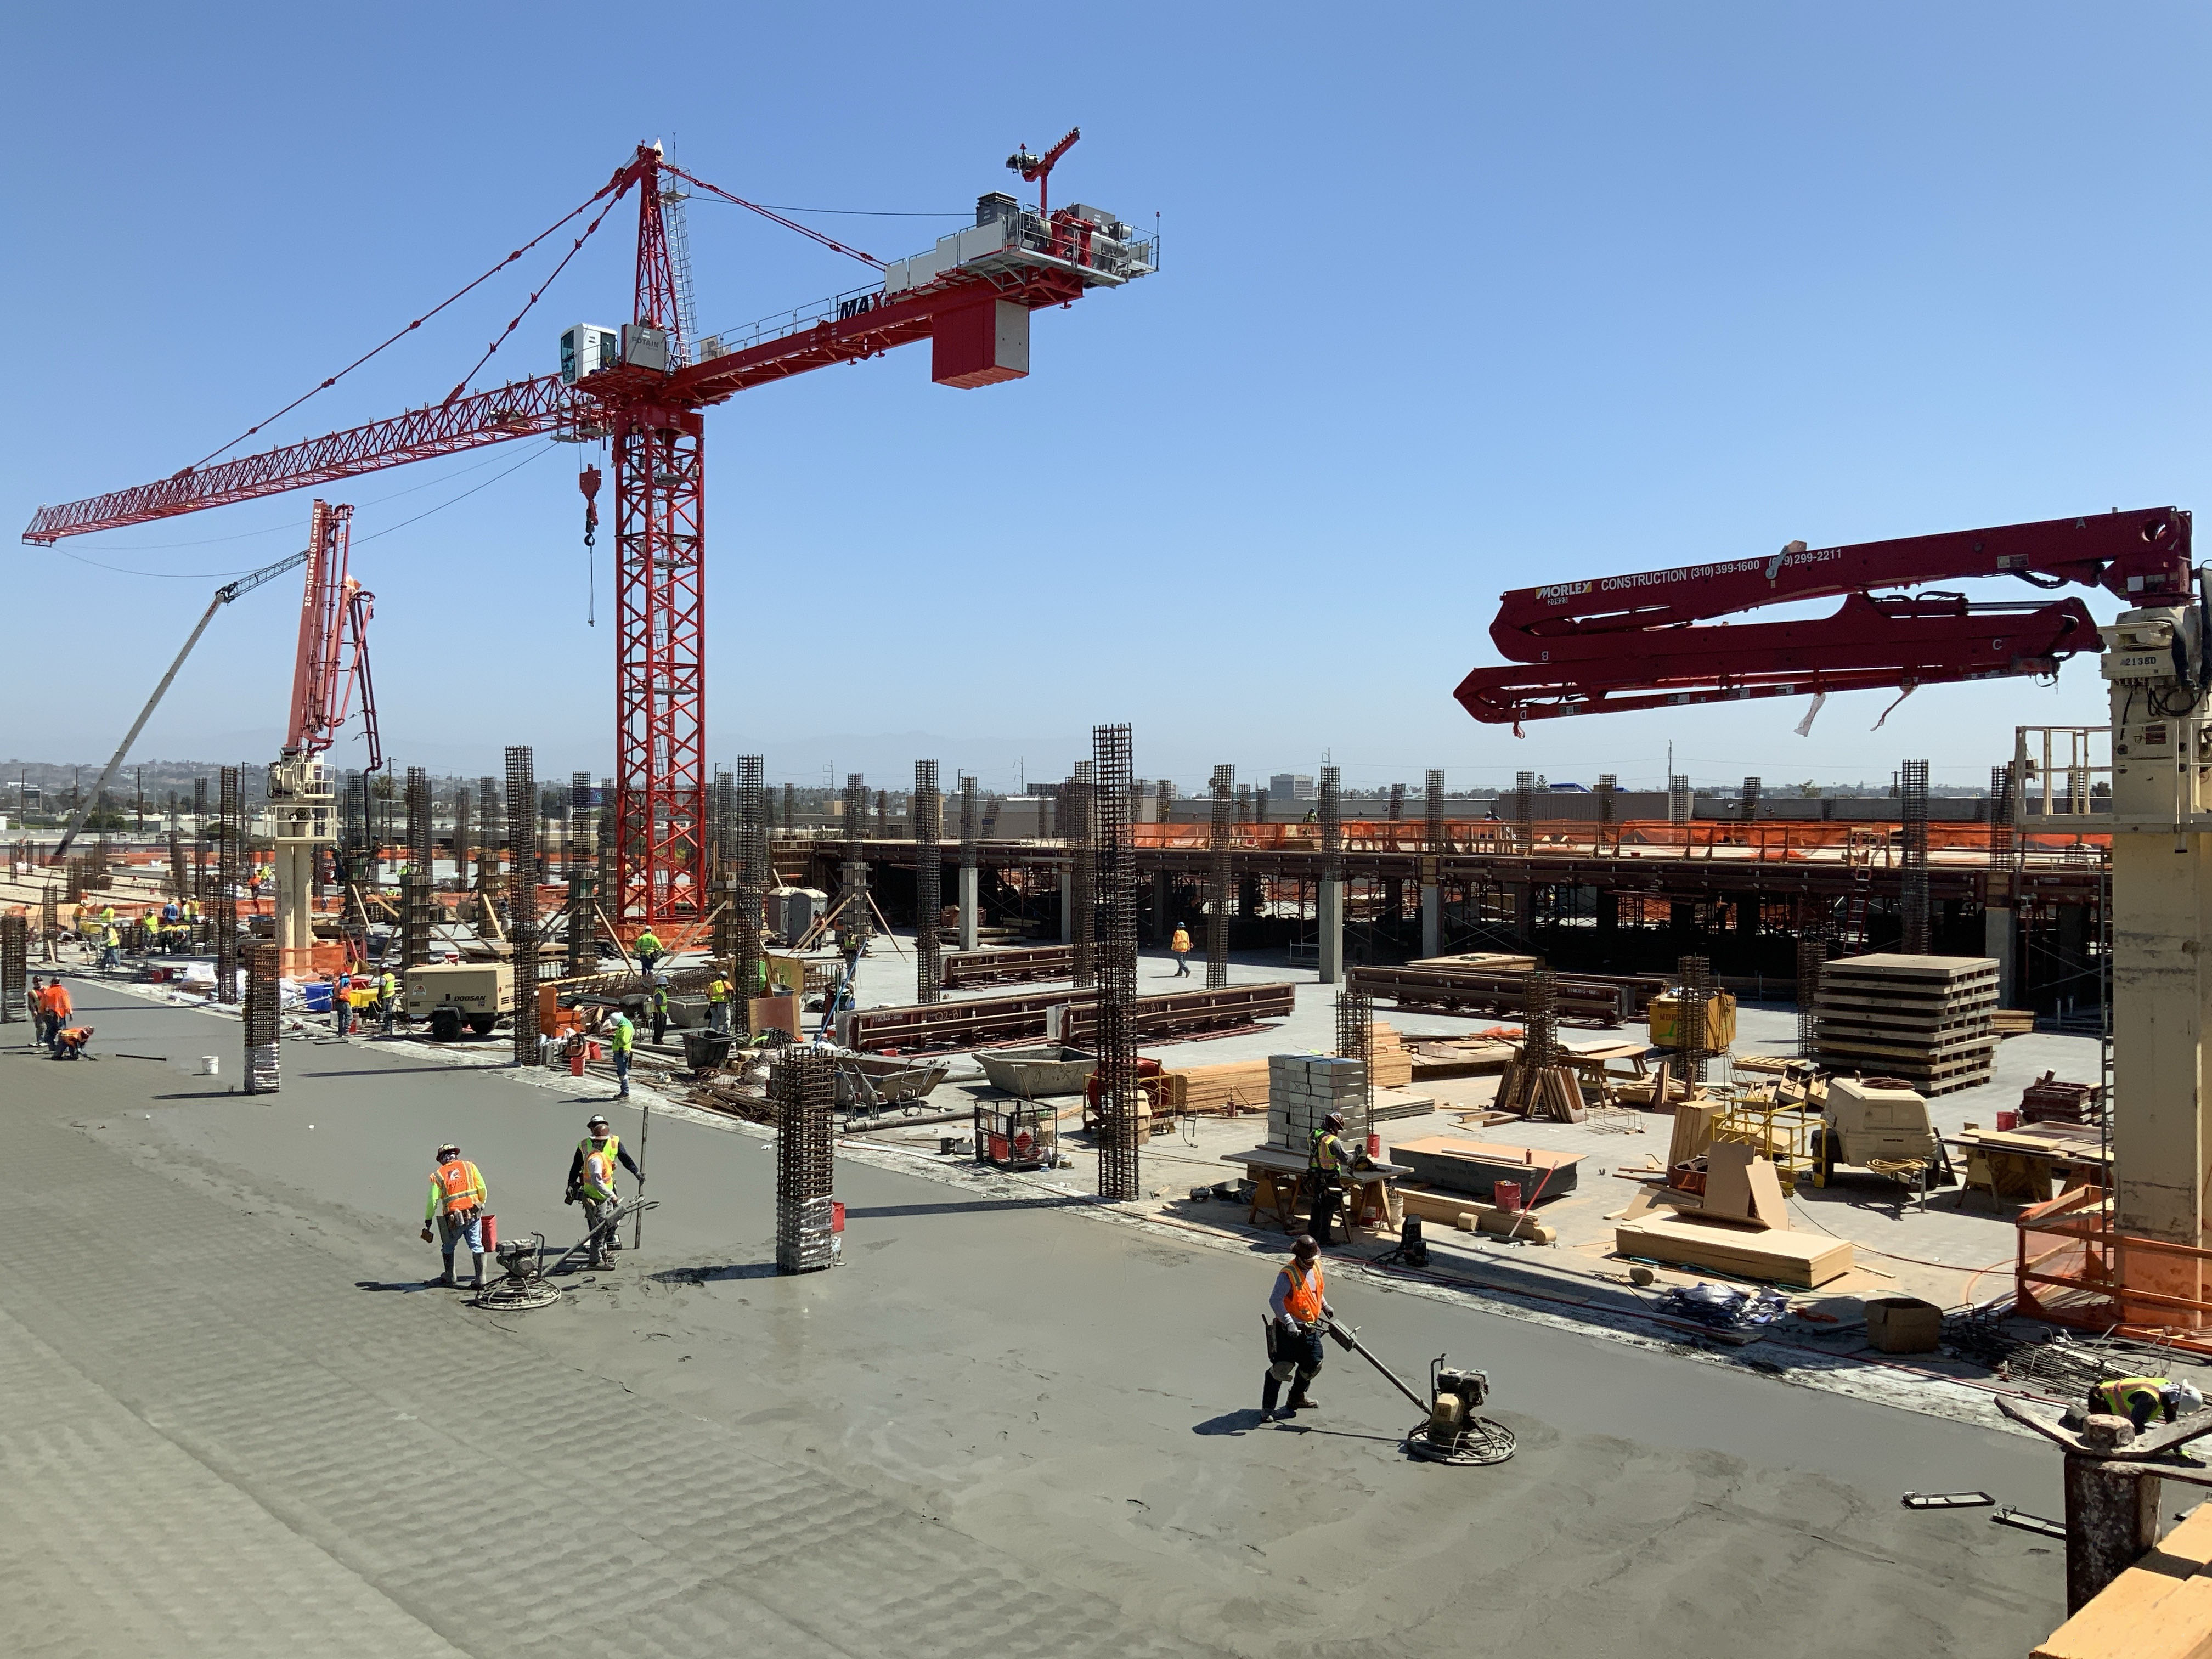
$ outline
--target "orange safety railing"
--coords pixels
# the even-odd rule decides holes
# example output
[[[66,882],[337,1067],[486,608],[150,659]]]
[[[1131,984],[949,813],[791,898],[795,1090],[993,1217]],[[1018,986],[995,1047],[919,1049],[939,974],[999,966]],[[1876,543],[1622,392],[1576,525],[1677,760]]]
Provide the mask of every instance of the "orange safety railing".
[[[2017,1217],[2016,1301],[2018,1311],[2065,1327],[2121,1334],[2212,1357],[2212,1301],[2203,1294],[2212,1280],[2212,1250],[2119,1233],[2112,1228],[2110,1204],[2103,1189],[2087,1186],[2029,1206]]]

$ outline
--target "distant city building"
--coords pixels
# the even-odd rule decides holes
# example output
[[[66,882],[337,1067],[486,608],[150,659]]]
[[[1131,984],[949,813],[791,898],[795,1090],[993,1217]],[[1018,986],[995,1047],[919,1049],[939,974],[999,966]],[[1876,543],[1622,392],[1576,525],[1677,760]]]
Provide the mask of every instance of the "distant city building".
[[[1317,795],[1315,780],[1311,775],[1282,774],[1273,775],[1270,779],[1267,792],[1272,800],[1279,802],[1288,800],[1314,800]]]

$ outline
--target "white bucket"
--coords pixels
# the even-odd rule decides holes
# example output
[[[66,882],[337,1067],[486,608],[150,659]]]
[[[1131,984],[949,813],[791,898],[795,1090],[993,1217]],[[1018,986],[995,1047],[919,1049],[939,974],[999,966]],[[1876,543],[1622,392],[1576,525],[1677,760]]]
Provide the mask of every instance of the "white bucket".
[[[219,1074],[219,1056],[205,1055],[200,1058],[198,1076],[212,1077]]]

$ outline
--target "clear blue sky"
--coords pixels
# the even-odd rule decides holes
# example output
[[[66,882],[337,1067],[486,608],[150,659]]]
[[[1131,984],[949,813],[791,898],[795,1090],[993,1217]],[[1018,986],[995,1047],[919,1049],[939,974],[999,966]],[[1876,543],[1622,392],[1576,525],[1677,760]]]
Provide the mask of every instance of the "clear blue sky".
[[[768,203],[949,216],[814,220],[887,258],[921,249],[1008,179],[1004,155],[1083,126],[1056,189],[1164,229],[1161,276],[1037,318],[1030,379],[977,392],[933,387],[925,348],[750,393],[709,416],[710,755],[765,749],[772,780],[861,765],[890,784],[921,748],[996,787],[1062,773],[1097,720],[1134,722],[1138,771],[1194,787],[1216,759],[1255,776],[1337,759],[1349,781],[1509,782],[1515,769],[1656,782],[1668,744],[1698,780],[1884,779],[1900,756],[1929,757],[1938,783],[1984,780],[2018,722],[2101,720],[2094,662],[2077,660],[2055,691],[2021,682],[1920,692],[1873,733],[1879,696],[1832,699],[1808,740],[1792,735],[1802,701],[1537,726],[1526,741],[1468,720],[1449,692],[1491,650],[1485,632],[1498,591],[1528,582],[2121,507],[2207,504],[2206,12],[2191,5],[1087,8],[31,8],[12,27],[1,289],[12,322],[0,517],[168,474],[271,411],[580,201],[643,138],[705,177]],[[610,765],[612,715],[606,538],[590,629],[573,449],[516,444],[357,480],[356,570],[378,595],[374,637],[388,749],[400,759],[476,770],[506,741],[536,744],[542,773]],[[0,752],[57,761],[105,757],[220,577],[301,544],[304,493],[13,554],[14,627],[0,658]],[[280,734],[297,611],[289,578],[225,614],[139,746],[142,757],[264,757]],[[719,329],[852,286],[861,269],[734,210],[692,210],[701,321]],[[512,279],[276,427],[288,441],[441,397],[527,291]],[[631,222],[625,209],[494,361],[515,375],[550,369],[562,325],[623,319]]]

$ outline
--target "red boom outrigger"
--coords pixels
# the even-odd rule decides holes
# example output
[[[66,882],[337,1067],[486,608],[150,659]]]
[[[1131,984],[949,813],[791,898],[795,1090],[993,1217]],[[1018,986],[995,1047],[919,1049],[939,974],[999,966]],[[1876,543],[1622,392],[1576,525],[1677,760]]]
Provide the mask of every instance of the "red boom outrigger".
[[[2155,595],[2185,595],[2191,582],[2190,514],[2167,507],[1815,550],[1795,541],[1775,555],[1514,590],[1504,594],[1491,639],[1512,665],[1470,672],[1454,695],[1476,720],[1494,723],[1650,708],[2056,672],[2064,657],[2102,647],[2094,619],[2080,599],[1972,604],[1958,592],[1875,593],[1869,590],[2010,574],[2041,588],[2100,587],[2139,605]],[[1698,624],[1765,605],[1837,596],[1844,603],[1827,617],[1772,623]]]

